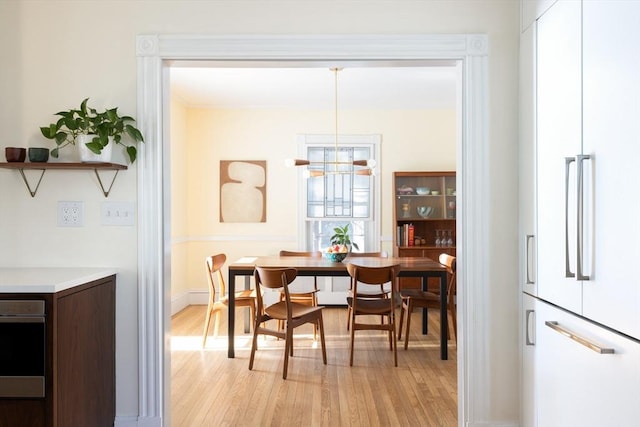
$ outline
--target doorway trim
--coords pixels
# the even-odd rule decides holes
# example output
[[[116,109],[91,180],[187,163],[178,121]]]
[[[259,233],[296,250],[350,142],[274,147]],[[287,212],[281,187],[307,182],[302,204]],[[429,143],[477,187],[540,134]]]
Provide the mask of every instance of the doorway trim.
[[[458,330],[458,425],[470,425],[489,418],[489,380],[486,374],[490,369],[486,330],[481,319],[486,319],[491,308],[487,292],[488,281],[485,267],[489,261],[486,249],[489,205],[481,195],[490,185],[487,173],[488,162],[485,153],[489,152],[487,132],[488,66],[488,36],[481,34],[420,34],[416,35],[315,35],[294,36],[252,35],[142,35],[137,37],[137,118],[146,141],[140,148],[137,171],[138,185],[138,248],[139,426],[160,426],[170,424],[170,357],[168,352],[170,335],[170,219],[169,86],[168,70],[172,61],[207,60],[236,61],[324,61],[331,63],[350,61],[405,61],[450,60],[459,61],[458,127],[462,133],[457,136],[458,240],[458,310],[461,314]]]

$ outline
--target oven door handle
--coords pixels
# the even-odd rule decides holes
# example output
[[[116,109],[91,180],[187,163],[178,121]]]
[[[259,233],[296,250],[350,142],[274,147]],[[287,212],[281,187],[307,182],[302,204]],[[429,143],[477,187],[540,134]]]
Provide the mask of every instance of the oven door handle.
[[[0,316],[0,323],[45,323],[45,318],[41,316]]]

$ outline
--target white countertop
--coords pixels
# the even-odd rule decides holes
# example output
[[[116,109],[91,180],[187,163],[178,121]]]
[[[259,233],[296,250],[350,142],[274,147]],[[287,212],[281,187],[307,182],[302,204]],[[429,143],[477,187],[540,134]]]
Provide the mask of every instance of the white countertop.
[[[116,270],[111,268],[8,268],[0,267],[0,293],[55,293],[95,280],[116,274]]]

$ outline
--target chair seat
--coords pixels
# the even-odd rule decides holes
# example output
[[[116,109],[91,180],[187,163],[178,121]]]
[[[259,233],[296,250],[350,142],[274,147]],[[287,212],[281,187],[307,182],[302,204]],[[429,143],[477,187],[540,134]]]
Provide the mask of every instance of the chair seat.
[[[255,289],[250,289],[246,290],[239,291],[235,293],[235,298],[236,304],[243,302],[249,301],[253,303],[256,297]],[[219,301],[227,305],[229,300],[228,295],[224,295],[226,296],[221,297]]]
[[[370,290],[368,291],[358,291],[358,297],[363,298],[386,298],[390,295],[390,291],[380,291]],[[353,296],[353,293],[350,289],[348,293],[348,298]]]
[[[316,312],[320,312],[323,307],[311,306],[291,302],[292,319],[297,319]],[[281,301],[270,306],[264,309],[266,314],[273,319],[283,320],[287,320],[287,314],[286,301]]]
[[[410,298],[432,301],[439,303],[440,299],[440,296],[432,292],[419,290],[420,289],[406,289],[400,291],[400,294],[403,299]]]
[[[391,299],[358,299],[356,314],[389,314],[391,310]],[[347,304],[351,307],[353,307],[353,297],[347,297]]]

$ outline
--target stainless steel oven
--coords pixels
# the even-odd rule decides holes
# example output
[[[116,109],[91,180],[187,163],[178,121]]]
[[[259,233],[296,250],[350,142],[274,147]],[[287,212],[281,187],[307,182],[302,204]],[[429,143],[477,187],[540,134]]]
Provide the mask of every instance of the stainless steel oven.
[[[46,335],[45,322],[45,302],[41,300],[0,300],[0,397],[45,397],[45,339]]]

